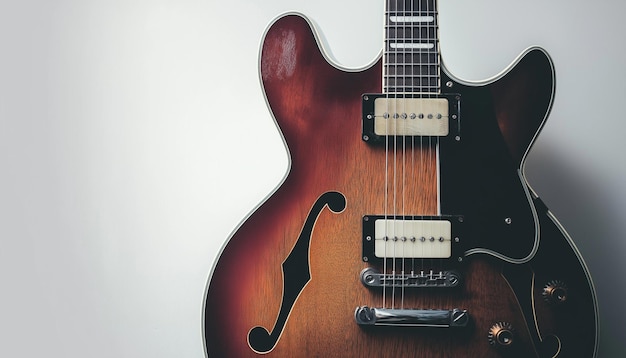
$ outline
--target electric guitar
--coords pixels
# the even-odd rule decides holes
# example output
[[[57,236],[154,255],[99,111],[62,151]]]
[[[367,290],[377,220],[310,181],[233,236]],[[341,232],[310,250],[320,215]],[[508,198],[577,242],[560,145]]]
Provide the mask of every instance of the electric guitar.
[[[382,58],[362,71],[345,71],[329,62],[309,21],[301,14],[289,13],[274,21],[264,35],[260,57],[260,75],[265,97],[290,153],[290,170],[279,187],[242,223],[226,243],[210,275],[204,309],[204,338],[209,357],[371,357],[595,357],[597,350],[597,308],[594,288],[584,262],[567,234],[524,178],[524,161],[550,110],[554,93],[554,67],[547,53],[539,48],[528,48],[500,77],[485,83],[471,83],[457,79],[445,68],[440,59],[436,0],[387,0]]]

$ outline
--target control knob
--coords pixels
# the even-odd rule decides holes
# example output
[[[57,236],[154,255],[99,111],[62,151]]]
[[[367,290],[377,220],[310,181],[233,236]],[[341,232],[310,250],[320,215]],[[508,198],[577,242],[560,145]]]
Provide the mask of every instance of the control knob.
[[[555,305],[560,305],[566,302],[568,298],[568,289],[565,283],[559,280],[552,280],[544,286],[542,294],[546,302]]]
[[[490,345],[497,348],[508,348],[513,344],[514,340],[514,331],[513,327],[510,323],[504,322],[498,322],[492,326],[489,330],[488,339]]]

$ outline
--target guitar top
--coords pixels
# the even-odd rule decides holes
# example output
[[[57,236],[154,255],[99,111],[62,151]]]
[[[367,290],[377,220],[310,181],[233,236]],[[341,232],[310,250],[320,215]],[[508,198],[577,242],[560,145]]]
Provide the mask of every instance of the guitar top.
[[[307,18],[293,12],[275,20],[264,35],[260,59],[261,79],[265,97],[290,153],[290,171],[276,191],[246,219],[228,240],[211,274],[204,306],[204,339],[209,357],[254,357],[260,355],[284,357],[595,357],[597,350],[597,310],[595,292],[586,266],[567,234],[526,181],[523,170],[526,156],[548,115],[554,97],[554,69],[548,54],[540,48],[529,48],[497,79],[481,84],[459,81],[442,64],[439,48],[436,0],[388,0],[385,9],[385,35],[382,58],[361,72],[346,72],[330,64]]]

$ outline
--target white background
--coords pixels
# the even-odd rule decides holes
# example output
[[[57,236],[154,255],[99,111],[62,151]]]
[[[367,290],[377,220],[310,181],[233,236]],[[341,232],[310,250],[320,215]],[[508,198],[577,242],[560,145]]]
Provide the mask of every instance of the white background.
[[[362,67],[374,60],[382,45],[382,2],[373,0],[312,1],[80,0],[0,0],[0,357],[204,357],[201,332],[202,302],[208,277],[219,250],[238,223],[282,178],[289,162],[283,144],[266,107],[258,80],[259,39],[269,22],[280,13],[295,9],[315,20],[325,37],[332,56],[345,67]],[[479,80],[494,76],[530,44],[544,46],[555,60],[558,88],[552,115],[528,160],[527,178],[571,234],[586,259],[597,286],[601,314],[600,357],[614,357],[626,355],[623,328],[625,313],[626,198],[624,158],[626,49],[622,37],[626,30],[622,16],[626,5],[621,1],[543,0],[507,1],[496,0],[440,1],[441,49],[446,66],[461,79]]]

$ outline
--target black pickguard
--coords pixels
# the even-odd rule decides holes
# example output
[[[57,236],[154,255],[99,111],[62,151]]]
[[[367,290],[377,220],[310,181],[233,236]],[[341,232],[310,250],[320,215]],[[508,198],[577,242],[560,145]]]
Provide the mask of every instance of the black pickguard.
[[[468,235],[466,242],[468,249],[485,249],[493,251],[515,261],[528,259],[536,246],[536,236],[537,222],[533,215],[531,200],[525,183],[520,176],[523,156],[542,124],[550,108],[553,89],[553,74],[550,61],[544,52],[535,50],[530,52],[504,77],[493,83],[481,86],[467,86],[445,77],[442,82],[450,81],[454,85],[446,90],[461,95],[460,141],[453,137],[442,138],[440,147],[441,165],[441,202],[443,214],[461,214],[465,216]],[[498,118],[498,108],[507,106],[507,98],[524,102],[508,109],[514,111],[519,106],[519,111],[512,116]],[[511,126],[517,130],[522,129],[522,138],[514,141],[504,137],[502,127]]]

